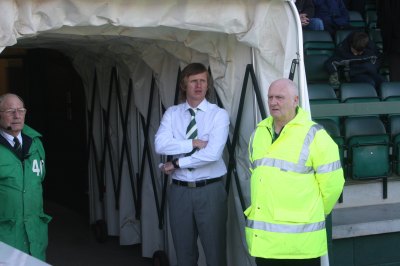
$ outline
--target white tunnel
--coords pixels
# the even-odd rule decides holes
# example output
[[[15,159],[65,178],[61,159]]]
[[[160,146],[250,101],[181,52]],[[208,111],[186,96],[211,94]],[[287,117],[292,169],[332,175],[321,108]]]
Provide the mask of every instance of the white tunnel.
[[[222,105],[230,115],[230,142],[235,144],[233,152],[225,151],[226,164],[232,159],[231,176],[225,178],[229,191],[228,244],[228,264],[234,266],[253,265],[253,259],[248,255],[245,241],[243,206],[249,203],[249,180],[247,147],[250,134],[261,119],[259,102],[266,106],[267,88],[274,79],[290,76],[293,59],[297,62],[294,80],[300,89],[300,103],[305,109],[309,109],[303,60],[301,27],[293,1],[275,0],[220,0],[170,0],[166,1],[148,0],[1,0],[0,5],[0,52],[8,46],[24,48],[49,48],[57,50],[68,56],[82,79],[86,95],[88,134],[91,150],[89,166],[90,223],[105,219],[109,235],[119,236],[121,245],[142,244],[142,256],[151,257],[156,250],[166,250],[172,266],[176,264],[174,250],[168,227],[168,212],[162,211],[165,179],[157,169],[160,162],[166,160],[154,153],[154,135],[157,129],[164,109],[174,104],[177,79],[180,69],[192,62],[200,62],[208,66],[213,77],[215,90]],[[245,73],[253,68],[256,80],[249,79],[245,84]],[[258,103],[254,87],[261,89]],[[243,87],[246,91],[242,106],[240,102]],[[104,192],[104,200],[100,201],[100,191]]]

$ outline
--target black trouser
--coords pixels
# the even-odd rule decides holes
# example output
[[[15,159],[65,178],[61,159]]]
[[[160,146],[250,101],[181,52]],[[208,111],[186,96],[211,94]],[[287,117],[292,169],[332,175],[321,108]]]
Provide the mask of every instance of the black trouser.
[[[320,257],[316,258],[308,259],[272,259],[258,258],[257,256],[256,261],[257,266],[320,266]]]
[[[385,78],[378,73],[367,73],[363,74],[359,74],[350,78],[350,81],[356,83],[363,82],[371,84],[377,91],[378,92],[381,85],[381,83],[385,81]]]

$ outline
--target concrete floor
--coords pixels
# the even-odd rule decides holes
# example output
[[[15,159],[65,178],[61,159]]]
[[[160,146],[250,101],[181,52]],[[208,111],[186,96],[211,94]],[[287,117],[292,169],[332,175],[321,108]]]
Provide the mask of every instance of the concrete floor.
[[[49,243],[47,251],[47,263],[56,266],[121,266],[127,265],[144,266],[151,266],[153,261],[149,258],[143,258],[141,255],[141,245],[124,246],[120,246],[117,237],[108,237],[104,243],[100,243],[96,241],[92,230],[86,217],[83,217],[77,213],[56,203],[46,201],[45,206],[46,212],[54,218],[49,225]]]

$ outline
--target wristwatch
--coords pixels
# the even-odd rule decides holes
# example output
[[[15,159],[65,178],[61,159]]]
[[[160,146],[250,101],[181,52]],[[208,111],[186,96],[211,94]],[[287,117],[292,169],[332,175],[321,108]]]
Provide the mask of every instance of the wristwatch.
[[[178,158],[174,158],[172,161],[172,163],[175,169],[180,168],[178,163],[176,162],[180,159]]]

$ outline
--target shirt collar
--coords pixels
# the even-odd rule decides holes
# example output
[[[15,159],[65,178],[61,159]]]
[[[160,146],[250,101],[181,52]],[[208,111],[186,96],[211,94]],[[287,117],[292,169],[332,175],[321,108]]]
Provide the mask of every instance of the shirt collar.
[[[208,105],[209,103],[205,98],[196,108],[200,110],[205,112],[208,108]],[[189,108],[193,108],[188,104],[187,100],[184,107],[186,112]]]
[[[13,136],[9,134],[4,131],[0,131],[0,133],[13,147],[14,143],[14,136]],[[21,131],[17,136],[17,137],[21,144],[22,146],[22,138]]]

